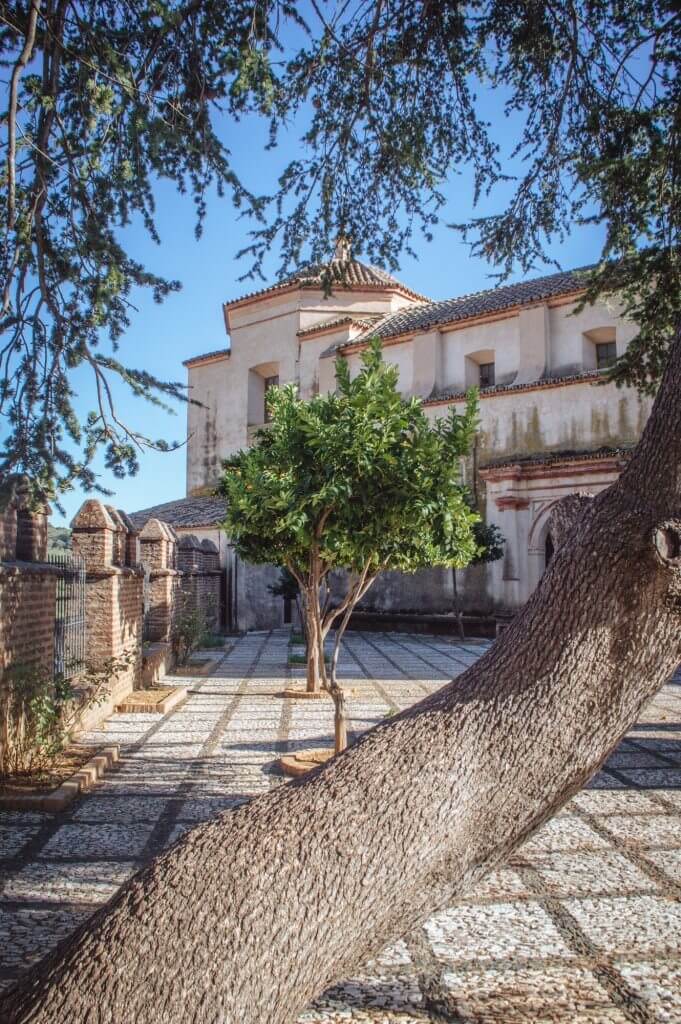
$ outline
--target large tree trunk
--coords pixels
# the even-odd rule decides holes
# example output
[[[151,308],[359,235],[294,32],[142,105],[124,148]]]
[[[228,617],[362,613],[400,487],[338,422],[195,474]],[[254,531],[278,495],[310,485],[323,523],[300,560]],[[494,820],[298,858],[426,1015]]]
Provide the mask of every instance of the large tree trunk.
[[[328,765],[195,830],[129,882],[115,899],[0,1006],[0,1020],[36,1024],[83,1024],[102,1020],[153,1024],[281,1024],[292,1021],[313,996],[473,884],[501,861],[585,784],[676,665],[680,656],[681,345],[677,342],[645,436],[619,482],[593,500],[554,557],[535,594],[494,646],[466,674],[414,707],[378,725]]]

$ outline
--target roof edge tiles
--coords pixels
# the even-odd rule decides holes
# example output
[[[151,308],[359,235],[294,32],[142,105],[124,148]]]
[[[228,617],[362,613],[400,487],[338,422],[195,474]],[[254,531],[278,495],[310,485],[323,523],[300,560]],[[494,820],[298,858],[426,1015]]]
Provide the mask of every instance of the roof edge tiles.
[[[301,329],[296,332],[297,337],[303,337],[325,333],[326,331],[333,330],[346,325],[355,325],[363,329],[369,329],[376,322],[383,318],[383,314],[369,314],[364,316],[356,315],[345,315],[324,321],[320,321],[310,326]]]
[[[607,372],[603,370],[592,370],[577,374],[572,374],[553,377],[545,377],[528,383],[499,385],[479,390],[479,398],[483,399],[505,394],[552,388],[566,385],[583,383],[608,384]],[[450,390],[432,394],[423,400],[423,404],[427,406],[465,400],[467,395],[465,390],[454,391]]]
[[[137,529],[141,529],[150,519],[156,519],[175,528],[182,528],[217,527],[224,520],[226,511],[226,500],[218,496],[187,497],[164,503],[131,513],[129,517]]]
[[[622,446],[602,446],[598,449],[576,450],[572,449],[551,451],[529,455],[508,456],[491,461],[480,467],[480,472],[484,474],[492,474],[498,470],[518,467],[522,469],[550,465],[580,462],[596,462],[615,459],[620,459],[625,461],[630,458],[634,450],[635,445],[624,445]]]
[[[340,350],[354,346],[363,347],[372,336],[393,341],[437,328],[453,327],[463,322],[510,312],[526,306],[568,295],[577,295],[584,292],[586,283],[583,277],[592,267],[586,266],[508,285],[503,285],[453,298],[409,306],[386,315],[381,322],[373,325],[360,337],[331,346],[322,354],[322,358],[330,356]]]
[[[237,297],[224,303],[225,310],[257,299],[297,288],[318,290],[324,288],[327,280],[332,289],[354,289],[364,291],[397,291],[410,298],[421,301],[427,301],[425,297],[416,292],[382,269],[355,259],[340,259],[334,258],[326,264],[312,264],[302,267],[293,274],[280,281]]]
[[[183,366],[189,367],[203,363],[220,361],[230,357],[232,349],[227,348],[223,349],[215,350],[195,356],[183,361]]]

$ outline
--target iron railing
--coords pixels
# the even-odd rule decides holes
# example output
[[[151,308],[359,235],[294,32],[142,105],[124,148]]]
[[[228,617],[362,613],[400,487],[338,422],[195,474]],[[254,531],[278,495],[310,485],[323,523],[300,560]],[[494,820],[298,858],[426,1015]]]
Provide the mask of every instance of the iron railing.
[[[76,555],[72,553],[49,554],[47,560],[49,564],[57,569],[56,606],[54,637],[54,673],[66,679],[72,678],[84,666],[86,649],[87,627],[85,608],[85,597],[86,575],[84,562]]]

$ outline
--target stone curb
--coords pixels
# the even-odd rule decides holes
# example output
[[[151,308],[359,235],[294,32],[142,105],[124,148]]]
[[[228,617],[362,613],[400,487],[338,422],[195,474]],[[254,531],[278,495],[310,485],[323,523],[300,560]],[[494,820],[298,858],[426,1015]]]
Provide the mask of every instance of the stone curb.
[[[188,691],[188,687],[175,687],[173,692],[160,701],[153,703],[149,703],[129,702],[125,700],[118,704],[115,709],[117,713],[154,713],[165,714],[186,698]]]
[[[288,699],[314,700],[321,699],[330,699],[328,692],[322,689],[318,691],[310,691],[289,687],[275,694],[276,696]]]
[[[184,667],[176,666],[171,673],[166,674],[171,677],[200,677],[210,675],[225,655],[223,654],[216,658],[212,658],[204,665],[193,665],[190,663]]]
[[[89,791],[95,784],[119,759],[119,745],[115,744],[106,747],[61,784],[58,788],[48,794],[32,793],[0,796],[0,810],[29,810],[56,813],[68,806],[80,793]]]
[[[303,750],[293,754],[286,755],[278,760],[278,764],[283,773],[291,777],[300,777],[334,757],[335,753],[334,748],[315,748],[307,751]]]

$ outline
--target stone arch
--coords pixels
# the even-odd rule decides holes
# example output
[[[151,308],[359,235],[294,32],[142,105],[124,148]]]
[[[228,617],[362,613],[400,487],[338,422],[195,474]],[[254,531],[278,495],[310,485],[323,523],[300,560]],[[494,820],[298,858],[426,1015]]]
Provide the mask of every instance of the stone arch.
[[[528,536],[528,570],[530,589],[534,590],[544,572],[549,559],[555,548],[555,544],[550,531],[550,521],[551,513],[560,499],[556,498],[540,503],[531,524]]]

